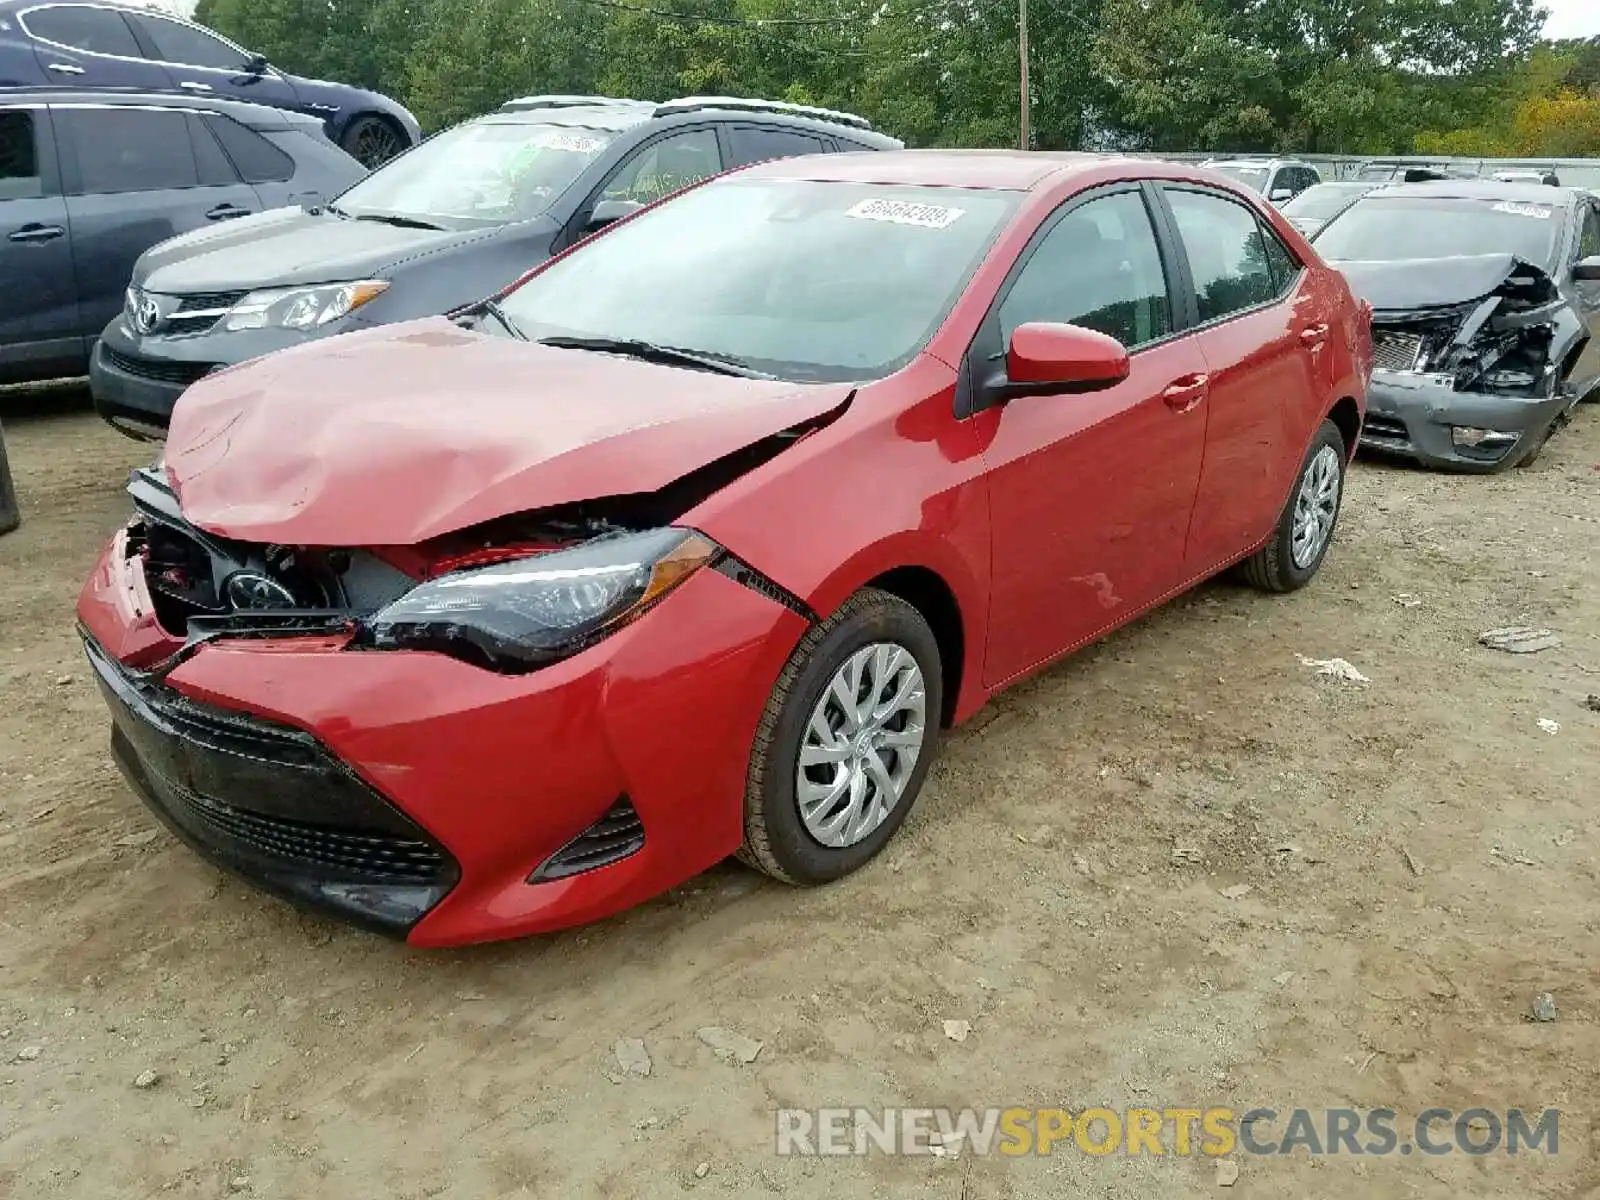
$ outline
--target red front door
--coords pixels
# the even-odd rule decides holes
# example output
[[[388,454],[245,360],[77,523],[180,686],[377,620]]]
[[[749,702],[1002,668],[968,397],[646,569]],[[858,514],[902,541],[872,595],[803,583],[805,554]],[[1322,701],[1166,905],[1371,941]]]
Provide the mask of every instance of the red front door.
[[[1183,551],[1204,449],[1206,363],[1193,337],[1174,337],[1167,282],[1143,193],[1134,185],[1074,200],[1047,222],[1026,253],[1025,264],[973,345],[973,369],[977,379],[1002,368],[1011,331],[1024,322],[1071,322],[1110,333],[1132,349],[1130,378],[1108,389],[1087,394],[1018,398],[977,415],[989,477],[992,542],[991,607],[983,682],[993,686],[1102,633],[1181,583]]]

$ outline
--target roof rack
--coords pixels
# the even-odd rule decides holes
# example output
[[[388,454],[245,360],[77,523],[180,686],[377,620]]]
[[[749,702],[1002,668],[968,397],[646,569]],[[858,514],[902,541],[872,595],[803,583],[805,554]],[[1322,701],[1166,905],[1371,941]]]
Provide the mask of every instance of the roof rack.
[[[691,96],[672,100],[656,106],[655,115],[659,117],[674,113],[714,109],[783,114],[806,117],[867,130],[874,128],[867,119],[856,114],[825,108],[777,101],[721,96]]]
[[[500,106],[500,111],[517,111],[533,109],[608,106],[639,106],[649,102],[630,99],[590,95],[534,95],[509,100]]]

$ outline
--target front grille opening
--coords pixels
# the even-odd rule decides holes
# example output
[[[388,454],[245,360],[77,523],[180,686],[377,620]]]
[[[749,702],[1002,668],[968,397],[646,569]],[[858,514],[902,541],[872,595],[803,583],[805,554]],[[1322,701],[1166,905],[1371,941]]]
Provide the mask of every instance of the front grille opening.
[[[598,820],[543,863],[530,877],[530,882],[544,882],[568,877],[615,863],[636,853],[643,847],[645,839],[643,824],[628,798],[624,795]]]

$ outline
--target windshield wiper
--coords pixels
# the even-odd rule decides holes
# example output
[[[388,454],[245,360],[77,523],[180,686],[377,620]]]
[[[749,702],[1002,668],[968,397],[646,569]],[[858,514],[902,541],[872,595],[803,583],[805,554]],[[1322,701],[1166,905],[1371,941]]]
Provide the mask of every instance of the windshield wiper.
[[[665,346],[638,339],[619,339],[591,336],[552,336],[539,339],[538,344],[558,348],[576,349],[617,354],[667,365],[685,366],[740,378],[771,380],[777,377],[750,367],[737,358],[714,353]]]
[[[508,315],[497,301],[491,298],[482,301],[469,311],[483,312],[493,317],[505,330],[512,337],[518,340],[527,341],[527,336]]]
[[[443,230],[445,227],[426,220],[401,214],[362,212],[353,214],[355,220],[379,222],[401,227],[438,231]]]

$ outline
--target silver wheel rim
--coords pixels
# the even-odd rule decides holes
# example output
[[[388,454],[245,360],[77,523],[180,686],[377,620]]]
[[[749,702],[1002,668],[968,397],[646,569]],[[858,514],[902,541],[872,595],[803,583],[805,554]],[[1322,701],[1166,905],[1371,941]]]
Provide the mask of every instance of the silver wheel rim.
[[[923,748],[926,734],[926,693],[924,677],[913,655],[899,644],[879,642],[855,651],[836,671],[810,715],[801,744],[796,779],[796,799],[806,831],[822,845],[840,849],[856,845],[877,830],[901,802]]]
[[[1292,559],[1296,567],[1303,570],[1314,564],[1325,548],[1333,530],[1339,503],[1341,484],[1341,461],[1338,453],[1331,447],[1325,445],[1318,450],[1303,475],[1295,505],[1291,538]]]

